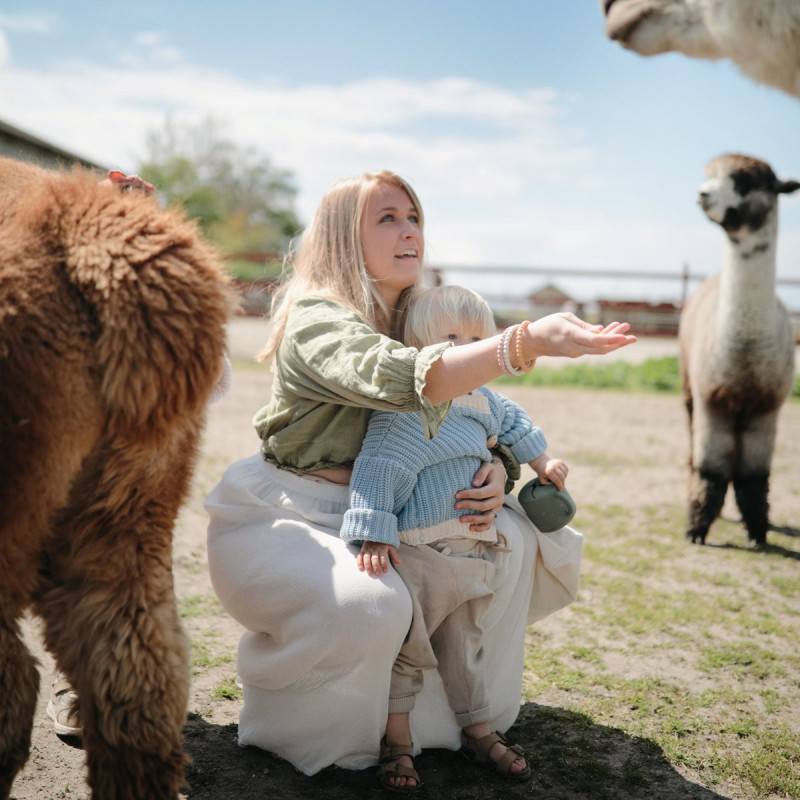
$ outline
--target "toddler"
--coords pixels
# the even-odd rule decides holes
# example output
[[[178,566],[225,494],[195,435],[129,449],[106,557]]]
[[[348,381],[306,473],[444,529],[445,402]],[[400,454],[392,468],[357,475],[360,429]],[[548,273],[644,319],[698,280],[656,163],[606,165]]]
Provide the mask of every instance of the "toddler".
[[[453,494],[469,483],[482,462],[492,460],[491,447],[505,444],[520,463],[528,462],[541,481],[563,489],[569,468],[562,460],[548,457],[545,437],[520,406],[484,386],[453,401],[436,438],[425,440],[419,414],[374,410],[350,482],[350,504],[339,535],[346,541],[362,544],[356,560],[359,569],[377,577],[395,566],[410,591],[414,613],[409,633],[393,666],[386,732],[381,743],[378,774],[384,787],[397,793],[413,793],[421,782],[414,768],[409,715],[422,685],[422,670],[438,668],[457,723],[462,729],[462,753],[473,762],[490,767],[509,780],[526,781],[531,774],[522,749],[491,730],[484,671],[483,620],[494,592],[497,559],[507,552],[504,536],[492,524],[468,526],[457,519],[463,513],[453,508]],[[496,335],[491,309],[477,293],[461,287],[443,286],[416,290],[410,299],[404,327],[403,344],[417,348],[448,341],[457,346]]]

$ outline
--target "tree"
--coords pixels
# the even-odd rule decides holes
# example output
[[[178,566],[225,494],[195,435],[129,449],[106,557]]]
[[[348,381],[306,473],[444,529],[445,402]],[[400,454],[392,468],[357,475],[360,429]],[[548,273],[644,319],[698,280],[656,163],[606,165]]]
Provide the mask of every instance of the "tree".
[[[156,186],[162,203],[182,205],[188,215],[197,221],[210,240],[225,252],[282,252],[302,227],[294,211],[294,200],[297,192],[291,172],[275,168],[269,159],[252,147],[243,147],[224,137],[219,124],[210,117],[199,124],[179,126],[168,116],[162,129],[147,135],[147,157],[138,167],[139,174]]]

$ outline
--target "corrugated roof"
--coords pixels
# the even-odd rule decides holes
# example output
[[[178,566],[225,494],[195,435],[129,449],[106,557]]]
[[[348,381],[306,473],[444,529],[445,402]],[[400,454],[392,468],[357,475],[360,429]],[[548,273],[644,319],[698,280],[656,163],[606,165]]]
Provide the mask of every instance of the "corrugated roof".
[[[16,139],[35,148],[51,154],[55,159],[65,161],[69,163],[79,163],[87,167],[105,172],[108,168],[75,153],[71,152],[31,134],[4,121],[0,120],[0,133],[12,139]]]

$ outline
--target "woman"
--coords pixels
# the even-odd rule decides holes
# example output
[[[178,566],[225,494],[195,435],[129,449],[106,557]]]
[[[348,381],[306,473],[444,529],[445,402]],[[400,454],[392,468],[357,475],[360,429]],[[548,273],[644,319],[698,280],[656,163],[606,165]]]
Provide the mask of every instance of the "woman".
[[[272,397],[253,421],[262,440],[262,453],[231,466],[205,503],[210,516],[208,555],[212,583],[225,609],[247,629],[240,642],[238,669],[245,699],[239,726],[239,744],[259,746],[283,757],[308,775],[332,764],[359,769],[376,763],[387,707],[391,666],[410,627],[411,602],[401,578],[392,570],[377,580],[355,568],[353,552],[337,535],[348,501],[348,482],[372,409],[419,412],[426,438],[434,437],[453,399],[499,376],[519,356],[527,363],[545,355],[574,357],[609,352],[635,341],[624,323],[599,333],[572,315],[556,314],[523,327],[519,354],[509,353],[501,336],[458,347],[445,343],[417,350],[392,339],[406,291],[421,280],[424,245],[422,208],[411,186],[391,172],[378,172],[339,181],[325,195],[294,259],[294,273],[276,300],[273,333],[263,355],[274,358]],[[476,512],[461,521],[478,531],[499,521],[514,556],[503,561],[504,575],[487,619],[488,685],[493,727],[504,732],[514,721],[519,710],[528,601],[531,595],[536,543],[517,511],[503,507],[504,470],[494,462],[480,468],[470,488],[458,493],[455,506]],[[427,678],[412,728],[415,747],[459,748],[460,733],[436,673]]]

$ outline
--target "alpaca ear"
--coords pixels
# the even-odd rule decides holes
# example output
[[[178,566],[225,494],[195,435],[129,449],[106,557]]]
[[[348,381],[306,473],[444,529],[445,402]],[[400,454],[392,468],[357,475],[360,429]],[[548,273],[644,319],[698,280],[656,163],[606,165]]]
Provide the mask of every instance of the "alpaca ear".
[[[786,181],[778,181],[777,186],[777,192],[789,194],[794,192],[798,189],[800,189],[800,182],[793,180]]]

